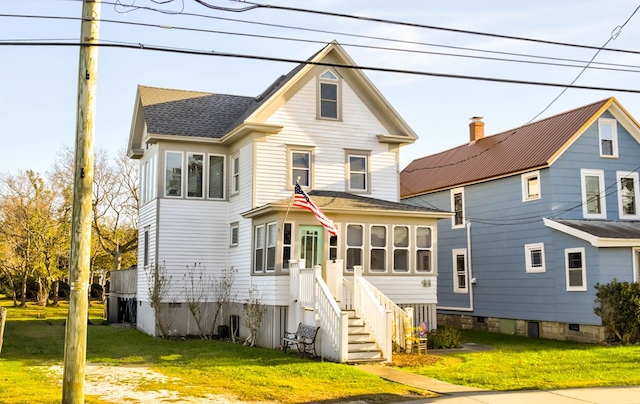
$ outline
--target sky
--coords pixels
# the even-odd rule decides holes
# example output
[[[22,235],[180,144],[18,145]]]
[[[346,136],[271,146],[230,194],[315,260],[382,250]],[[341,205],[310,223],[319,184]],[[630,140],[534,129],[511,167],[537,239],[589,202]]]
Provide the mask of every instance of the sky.
[[[594,63],[574,83],[578,86],[640,90],[640,12],[633,14],[640,5],[639,0],[446,1],[406,0],[402,2],[371,0],[264,0],[255,3],[301,8],[437,27],[599,47],[636,51],[629,53],[563,46],[401,25],[266,8],[240,12],[210,9],[192,0],[112,0],[101,3],[100,41],[202,51],[305,60],[329,42],[336,39],[360,66],[441,74],[563,84],[571,83],[594,56]],[[64,147],[72,147],[75,141],[79,47],[9,46],[8,41],[38,41],[79,42],[82,2],[78,0],[0,0],[0,135],[3,140],[0,174],[34,170],[43,174],[50,170]],[[483,116],[487,136],[540,119],[613,96],[640,121],[640,93],[605,90],[569,89],[552,103],[564,88],[387,72],[365,71],[369,78],[420,139],[400,150],[400,170],[414,159],[469,142],[469,117]],[[251,59],[193,55],[135,49],[100,48],[98,52],[97,113],[95,124],[95,147],[114,154],[127,147],[137,86],[142,85],[248,96],[257,96],[277,78],[291,70],[296,64]],[[211,5],[235,9],[246,7],[247,3],[225,0],[206,0]],[[527,63],[492,60],[486,58],[516,59],[537,62]],[[72,17],[68,19],[34,18],[45,16]]]

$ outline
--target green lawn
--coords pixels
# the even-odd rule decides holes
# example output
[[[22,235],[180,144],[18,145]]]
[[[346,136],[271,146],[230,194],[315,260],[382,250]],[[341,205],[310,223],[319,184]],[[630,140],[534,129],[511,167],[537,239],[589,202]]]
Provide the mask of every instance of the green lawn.
[[[387,403],[417,399],[430,393],[386,381],[351,366],[305,359],[276,350],[247,347],[223,341],[177,340],[164,340],[150,337],[134,329],[104,325],[101,319],[102,306],[96,305],[91,308],[90,319],[93,324],[88,327],[87,359],[90,364],[107,364],[113,367],[113,374],[125,373],[124,367],[148,368],[170,378],[164,381],[148,380],[137,386],[122,385],[123,390],[135,389],[149,391],[170,390],[185,396],[202,397],[220,394],[246,401],[272,401],[282,403],[296,403],[319,401],[329,403],[365,399],[372,403]],[[13,308],[10,301],[0,301],[9,310],[0,360],[0,402],[23,403],[47,403],[60,402],[62,389],[59,378],[52,377],[51,366],[62,366],[64,346],[64,325],[66,307],[44,309],[34,305],[23,308]],[[87,389],[86,401],[90,403],[107,402]]]
[[[448,354],[431,366],[419,366],[402,369],[404,370],[456,384],[466,385],[495,390],[548,389],[606,386],[640,385],[640,346],[611,346],[583,344],[543,339],[539,339],[467,330],[463,332],[465,341],[489,345],[496,349],[490,351]]]

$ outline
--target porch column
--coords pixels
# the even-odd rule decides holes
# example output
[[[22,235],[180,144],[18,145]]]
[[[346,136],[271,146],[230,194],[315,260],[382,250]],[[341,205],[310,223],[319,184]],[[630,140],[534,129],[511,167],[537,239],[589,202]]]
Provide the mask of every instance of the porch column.
[[[341,302],[343,295],[343,260],[338,259],[336,260],[330,260],[326,261],[326,283],[333,296],[337,302]]]

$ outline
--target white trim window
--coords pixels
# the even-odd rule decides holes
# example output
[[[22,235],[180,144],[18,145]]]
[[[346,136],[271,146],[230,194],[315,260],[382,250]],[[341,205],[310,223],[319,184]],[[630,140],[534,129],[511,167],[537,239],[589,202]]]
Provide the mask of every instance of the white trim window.
[[[595,218],[606,219],[606,204],[605,193],[604,170],[599,170],[581,169],[582,203],[584,218]]]
[[[203,191],[204,187],[204,154],[198,153],[187,153],[187,198],[198,198],[202,199],[204,195]]]
[[[362,224],[347,224],[346,251],[346,271],[353,272],[353,267],[363,265],[363,243],[364,239],[363,228]]]
[[[521,175],[522,187],[522,194],[523,202],[540,199],[541,198],[540,187],[540,171],[532,171],[534,172],[526,173]]]
[[[393,226],[393,262],[392,266],[393,272],[408,272],[410,263],[409,262],[410,257],[409,250],[410,245],[409,240],[409,226]]]
[[[170,197],[182,197],[182,174],[183,152],[177,152],[167,151],[165,154],[165,196]]]
[[[586,278],[586,271],[585,250],[582,246],[581,248],[575,248],[565,249],[566,284],[566,291],[587,291]]]
[[[225,199],[225,186],[226,188],[225,173],[226,157],[223,155],[217,155],[209,154],[208,159],[208,199]]]
[[[239,224],[240,223],[236,222],[230,225],[230,246],[234,247],[238,246],[239,238]]]
[[[240,176],[239,178],[240,170],[240,163],[238,154],[231,157],[231,194],[235,194],[239,193],[240,187]]]
[[[143,249],[143,264],[144,268],[147,268],[149,264],[149,243],[150,239],[149,237],[150,227],[148,226],[144,228]]]
[[[618,158],[617,130],[617,122],[615,119],[601,118],[598,120],[599,138],[600,157],[611,158]]]
[[[292,258],[292,232],[293,224],[288,222],[283,224],[282,241],[282,269],[290,269],[290,264],[289,262]]]
[[[348,182],[348,191],[365,192],[369,191],[369,163],[368,165],[369,156],[365,154],[349,153],[347,156]]]
[[[369,264],[371,272],[386,272],[387,228],[385,225],[371,225],[370,230],[370,262]]]
[[[468,294],[467,257],[467,249],[452,249],[453,269],[453,289],[454,293]]]
[[[260,273],[264,272],[265,246],[265,225],[255,226],[254,233],[254,273]]]
[[[632,249],[633,259],[634,276],[633,278],[634,282],[640,282],[640,247],[635,247]]]
[[[339,96],[340,92],[339,79],[332,71],[327,70],[319,76],[318,93],[318,117],[323,119],[340,120],[340,98]]]
[[[545,265],[545,261],[544,244],[542,243],[524,244],[525,255],[526,271],[528,273],[542,273],[546,271]]]
[[[267,223],[266,232],[266,248],[265,267],[267,272],[271,272],[275,271],[276,259],[276,250],[278,235],[277,222]]]
[[[308,150],[291,149],[289,154],[291,171],[290,187],[294,187],[297,180],[302,187],[312,187],[312,152]]]
[[[640,220],[640,214],[638,211],[638,202],[640,199],[640,195],[639,176],[638,172],[623,172],[619,171],[616,173],[617,178],[619,217],[621,219],[625,219]]]
[[[452,228],[464,228],[465,217],[464,206],[464,188],[457,188],[450,191],[451,203],[451,210],[455,213],[451,220],[452,220]]]
[[[254,273],[272,272],[275,270],[277,238],[278,236],[277,223],[275,222],[255,226],[254,237]]]
[[[432,247],[433,245],[432,228],[420,226],[416,228],[415,242],[416,244],[416,272],[424,273],[425,272],[429,273],[433,272],[433,258]]]

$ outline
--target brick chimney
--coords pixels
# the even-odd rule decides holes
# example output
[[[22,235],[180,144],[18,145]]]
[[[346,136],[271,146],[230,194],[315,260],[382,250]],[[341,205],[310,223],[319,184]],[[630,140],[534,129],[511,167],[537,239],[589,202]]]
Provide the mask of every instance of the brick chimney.
[[[469,119],[472,121],[469,125],[470,129],[470,143],[480,139],[484,137],[484,122],[482,122],[483,117],[475,116]]]

